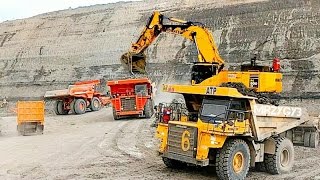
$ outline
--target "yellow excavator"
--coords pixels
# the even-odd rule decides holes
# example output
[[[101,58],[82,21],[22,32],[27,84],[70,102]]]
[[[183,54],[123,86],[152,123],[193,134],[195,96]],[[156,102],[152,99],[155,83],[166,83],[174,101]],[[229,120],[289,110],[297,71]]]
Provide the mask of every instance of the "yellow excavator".
[[[156,112],[158,120],[156,134],[159,141],[159,147],[158,151],[165,165],[170,168],[183,168],[189,166],[206,166],[213,167],[219,179],[226,180],[245,179],[250,167],[273,174],[289,173],[294,163],[294,150],[293,143],[298,143],[310,147],[317,147],[319,139],[319,133],[317,127],[313,125],[311,120],[306,111],[299,107],[279,106],[261,104],[257,95],[279,93],[282,89],[282,74],[278,72],[279,67],[257,66],[253,58],[250,65],[241,66],[241,71],[235,72],[223,70],[224,62],[220,56],[211,34],[202,24],[179,20],[174,18],[166,18],[158,12],[154,12],[137,42],[132,45],[128,53],[122,56],[121,61],[129,68],[132,73],[139,72],[145,72],[146,58],[144,51],[156,38],[161,32],[169,32],[180,35],[195,42],[198,52],[198,60],[193,64],[192,72],[191,85],[183,85],[179,84],[163,85],[162,92],[181,94],[185,100],[185,104],[179,104],[157,107]],[[164,20],[169,20],[172,24],[164,24]],[[254,93],[254,98],[248,93]]]
[[[122,55],[120,60],[131,73],[146,73],[146,58],[145,51],[156,39],[161,33],[171,33],[179,35],[194,42],[197,49],[198,58],[193,65],[191,75],[191,85],[198,86],[208,86],[229,87],[236,88],[239,92],[243,94],[257,97],[259,103],[267,104],[268,103],[275,104],[279,96],[278,95],[282,90],[282,75],[279,71],[279,64],[277,64],[273,68],[266,66],[260,66],[256,64],[255,59],[251,59],[251,64],[245,65],[241,65],[241,71],[231,71],[223,70],[224,65],[224,61],[219,54],[217,46],[215,44],[214,39],[210,31],[201,23],[181,20],[174,18],[170,18],[166,17],[156,10],[150,18],[137,41],[131,45],[129,51]]]

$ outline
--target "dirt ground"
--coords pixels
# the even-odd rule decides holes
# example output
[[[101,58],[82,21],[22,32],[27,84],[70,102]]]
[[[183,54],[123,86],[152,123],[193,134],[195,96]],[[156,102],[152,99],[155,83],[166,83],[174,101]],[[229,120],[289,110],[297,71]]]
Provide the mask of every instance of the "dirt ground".
[[[96,112],[90,112],[83,115],[53,116],[46,117],[45,130],[44,135],[32,136],[17,136],[15,117],[4,117],[0,118],[1,133],[0,140],[0,179],[185,179],[199,179],[203,180],[210,179],[215,179],[215,173],[212,172],[212,168],[202,168],[192,167],[182,170],[174,170],[166,168],[157,154],[157,142],[154,136],[155,129],[150,127],[152,120],[148,119],[135,119],[114,121],[112,115],[111,108],[106,108]],[[296,159],[293,171],[289,174],[273,176],[265,173],[250,171],[247,179],[317,179],[316,175],[320,177],[320,148],[315,149],[300,147],[295,147],[295,155]]]

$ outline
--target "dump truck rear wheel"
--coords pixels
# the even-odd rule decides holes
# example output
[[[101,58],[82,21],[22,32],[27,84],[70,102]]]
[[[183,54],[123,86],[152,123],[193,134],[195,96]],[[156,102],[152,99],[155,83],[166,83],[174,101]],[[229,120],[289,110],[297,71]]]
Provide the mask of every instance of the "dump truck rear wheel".
[[[69,110],[65,110],[64,107],[64,102],[62,101],[56,101],[55,104],[55,113],[58,115],[64,115],[68,114]]]
[[[44,125],[37,125],[37,129],[36,130],[37,134],[43,134],[44,129]]]
[[[149,98],[144,108],[144,113],[146,118],[151,118],[152,114],[153,116],[153,111],[152,100],[150,99]]]
[[[263,162],[256,162],[255,165],[255,170],[259,172],[266,172],[266,170],[265,163]]]
[[[85,100],[81,99],[77,99],[75,100],[74,109],[76,114],[84,114],[86,110],[86,104]]]
[[[62,102],[60,101],[55,101],[54,104],[54,110],[56,115],[61,115],[58,107],[59,106],[59,102]]]
[[[318,147],[319,139],[319,133],[317,132],[311,132],[310,139],[310,146],[311,148],[315,148]]]
[[[293,144],[289,139],[285,138],[275,138],[276,147],[275,148],[275,154],[265,154],[265,166],[268,173],[273,174],[280,174],[289,172],[292,169],[294,161],[294,149]]]
[[[76,114],[75,109],[75,103],[76,99],[72,100],[72,102],[70,104],[70,110],[72,114]]]
[[[217,150],[216,161],[216,171],[219,178],[220,179],[245,179],[246,176],[249,170],[250,157],[250,153],[248,145],[244,140],[238,139],[231,139],[224,145],[222,149]]]
[[[171,159],[164,157],[162,158],[165,165],[169,168],[177,169],[181,169],[187,166],[187,164],[183,162],[177,160]]]
[[[310,147],[310,144],[311,132],[305,132],[304,135],[304,147]]]
[[[99,98],[95,97],[93,97],[90,104],[90,108],[92,111],[96,111],[100,110],[101,106],[101,102]]]
[[[17,125],[17,129],[18,133],[19,136],[24,135],[24,132],[23,125]]]

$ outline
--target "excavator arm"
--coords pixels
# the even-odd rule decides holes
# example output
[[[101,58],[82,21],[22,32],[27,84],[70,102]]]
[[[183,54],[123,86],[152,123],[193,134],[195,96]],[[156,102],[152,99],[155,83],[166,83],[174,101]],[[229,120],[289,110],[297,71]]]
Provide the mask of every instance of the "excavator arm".
[[[215,64],[217,65],[219,70],[223,69],[224,64],[224,60],[220,56],[218,50],[216,46],[213,38],[209,30],[205,28],[203,24],[186,21],[173,18],[168,18],[164,16],[157,11],[155,11],[150,18],[146,26],[137,41],[131,45],[129,51],[121,56],[121,62],[128,68],[131,73],[139,72],[141,73],[145,73],[146,59],[145,51],[156,39],[160,33],[164,32],[176,34],[181,36],[194,42],[197,48],[198,54],[198,61],[196,62]],[[163,21],[166,20],[173,22],[170,24],[164,24]]]

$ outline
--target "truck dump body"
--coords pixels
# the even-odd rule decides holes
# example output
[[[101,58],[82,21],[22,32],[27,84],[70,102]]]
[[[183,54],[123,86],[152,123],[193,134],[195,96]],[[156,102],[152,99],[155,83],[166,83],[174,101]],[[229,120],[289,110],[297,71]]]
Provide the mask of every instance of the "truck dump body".
[[[260,141],[274,135],[277,135],[296,127],[312,119],[308,115],[306,110],[299,107],[280,106],[276,106],[259,104],[253,104],[253,113],[252,121],[256,121],[251,123],[253,136],[256,141]]]
[[[43,133],[44,125],[44,102],[42,101],[19,101],[17,104],[17,114],[18,112],[17,121],[17,128],[18,132],[22,135],[26,135],[34,133]]]
[[[46,92],[44,96],[46,98],[54,98],[65,97],[70,95],[69,90],[70,89],[62,89],[64,90],[60,90],[46,91]]]
[[[69,85],[69,88],[67,89],[58,90],[48,91],[46,92],[44,97],[47,98],[53,98],[70,97],[72,96],[77,97],[83,97],[88,98],[94,96],[92,95],[99,92],[95,92],[95,89],[94,84],[82,84],[80,85]]]
[[[108,81],[107,84],[110,88],[110,93],[112,98],[111,100],[112,102],[114,118],[118,119],[121,117],[135,116],[144,117],[150,117],[153,111],[152,94],[152,88],[150,80],[146,78],[141,78],[139,79],[129,79],[112,81]]]

